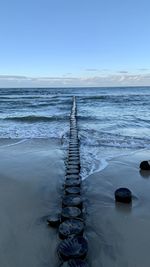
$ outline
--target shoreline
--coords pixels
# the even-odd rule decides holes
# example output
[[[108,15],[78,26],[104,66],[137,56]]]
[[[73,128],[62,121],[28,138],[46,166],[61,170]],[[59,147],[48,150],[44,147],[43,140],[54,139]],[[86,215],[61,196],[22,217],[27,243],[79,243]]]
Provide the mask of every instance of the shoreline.
[[[45,218],[50,214],[61,207],[61,188],[65,175],[65,168],[66,150],[63,149],[60,140],[40,139],[31,139],[16,145],[10,145],[12,140],[4,140],[0,139],[0,153],[1,157],[0,166],[0,207],[1,211],[0,232],[1,237],[0,244],[0,265],[6,267],[27,266],[32,267],[57,266],[57,261],[56,248],[59,241],[58,238],[57,230],[47,226]],[[88,239],[89,247],[88,259],[90,266],[95,267],[134,267],[149,267],[149,252],[150,238],[148,234],[150,226],[150,196],[149,192],[150,180],[150,172],[139,172],[139,165],[142,160],[149,159],[149,150],[145,150],[134,151],[132,154],[112,158],[109,162],[108,166],[104,169],[89,176],[83,182],[83,195],[85,199],[85,207],[87,212],[85,233]],[[114,198],[114,193],[116,189],[123,186],[127,187],[132,191],[133,195],[132,205],[120,205],[115,203]],[[9,145],[5,148],[1,145]]]
[[[149,266],[149,252],[150,238],[148,234],[150,225],[150,216],[149,212],[150,204],[149,188],[150,182],[150,172],[145,173],[139,171],[139,165],[142,160],[150,158],[148,149],[143,151],[138,151],[129,156],[124,156],[119,159],[115,159],[110,160],[109,165],[101,172],[90,175],[87,180],[84,181],[85,189],[85,194],[87,201],[86,206],[87,214],[87,229],[86,233],[89,241],[89,261],[92,267],[106,266],[111,267],[126,267],[124,266],[133,267],[133,266],[140,267],[142,266],[147,267]],[[132,205],[116,203],[114,199],[114,191],[120,187],[128,187],[132,192],[133,196]]]

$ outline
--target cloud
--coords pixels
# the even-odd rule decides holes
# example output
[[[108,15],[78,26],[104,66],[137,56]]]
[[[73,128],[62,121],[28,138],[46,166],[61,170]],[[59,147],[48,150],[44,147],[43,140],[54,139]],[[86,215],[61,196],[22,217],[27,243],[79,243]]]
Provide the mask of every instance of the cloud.
[[[118,71],[118,73],[123,74],[128,74],[128,71],[122,70],[120,71]]]
[[[28,78],[26,76],[12,75],[0,75],[0,79],[5,79],[3,80],[7,79],[5,80],[9,79],[8,80],[14,79],[12,80],[19,79],[23,79],[23,80]]]
[[[99,75],[75,77],[76,76],[60,76],[54,77],[50,76],[40,77],[36,77],[13,75],[0,75],[0,86],[1,88],[6,87],[81,87],[91,86],[95,87],[116,86],[150,86],[150,73],[144,74],[133,74],[122,72],[121,73],[115,74],[103,74]]]
[[[89,68],[85,69],[85,71],[90,72],[95,72],[100,71],[98,69],[94,68]]]
[[[149,69],[147,68],[139,68],[138,71],[143,71],[141,72],[149,71]]]

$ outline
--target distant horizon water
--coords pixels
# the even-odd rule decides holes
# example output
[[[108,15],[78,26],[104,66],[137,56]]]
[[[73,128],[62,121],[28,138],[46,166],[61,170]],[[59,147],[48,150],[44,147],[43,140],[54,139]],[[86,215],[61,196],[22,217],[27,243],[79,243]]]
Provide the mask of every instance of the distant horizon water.
[[[123,86],[117,85],[119,86],[63,86],[65,87],[61,86],[38,86],[40,87],[36,86],[26,86],[28,87],[22,86],[6,87],[0,87],[0,90],[9,89],[7,90],[12,89],[18,89],[16,90],[25,89],[41,89],[39,90],[44,89],[42,90],[48,89],[46,90],[51,89],[93,89],[91,88],[100,89],[112,89],[110,88],[116,89],[120,88],[121,89],[132,88],[130,89],[134,88],[138,89],[138,88],[142,90],[142,88],[149,88],[150,90],[150,85],[121,85]]]

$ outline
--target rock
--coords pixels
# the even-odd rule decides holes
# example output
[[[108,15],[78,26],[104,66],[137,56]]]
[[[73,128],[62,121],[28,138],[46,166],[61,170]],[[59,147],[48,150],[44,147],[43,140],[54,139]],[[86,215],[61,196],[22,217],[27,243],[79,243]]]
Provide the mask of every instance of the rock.
[[[74,259],[84,259],[86,257],[88,250],[88,246],[87,242],[85,238],[80,236],[74,236],[76,237],[71,237],[64,240],[60,243],[57,250],[59,257],[65,261],[67,260]]]
[[[79,151],[75,151],[69,150],[68,155],[68,157],[76,157],[80,158],[80,154]]]
[[[67,169],[78,169],[79,170],[80,169],[78,165],[76,164],[72,164],[74,165],[67,164]]]
[[[79,151],[79,145],[77,144],[75,145],[70,145],[69,148],[69,152],[70,150],[75,151]]]
[[[78,146],[79,144],[79,142],[73,139],[74,140],[70,140],[69,145],[69,146],[73,145],[71,146]]]
[[[48,225],[52,226],[53,227],[58,227],[60,223],[61,219],[61,215],[59,214],[54,214],[49,216],[48,215],[47,221]]]
[[[74,136],[70,138],[70,142],[75,142],[73,141],[79,142],[79,140],[77,136],[76,137],[76,133],[74,138]]]
[[[67,175],[65,176],[66,180],[75,179],[81,180],[79,175],[77,174],[72,174],[74,175],[70,174],[72,175]]]
[[[68,195],[76,194],[80,195],[81,192],[80,187],[68,187],[65,189],[65,193]]]
[[[75,207],[82,208],[83,201],[82,200],[81,196],[77,195],[66,195],[68,196],[64,196],[62,199],[62,204],[65,208],[65,206],[70,206]]]
[[[74,149],[74,147],[79,148],[79,144],[78,140],[74,142],[71,142],[69,145],[69,147],[73,147]]]
[[[76,165],[80,166],[80,161],[70,161],[69,159],[68,164],[69,165]]]
[[[89,267],[88,263],[86,261],[78,259],[74,259],[72,260],[68,260],[70,261],[66,262],[68,265],[68,267]]]
[[[68,167],[71,166],[75,166],[76,169],[78,167],[80,171],[81,166],[80,168],[80,162],[78,161],[68,161],[67,165]]]
[[[71,153],[69,153],[68,160],[69,160],[73,161],[78,160],[79,162],[80,158],[79,154]]]
[[[75,150],[69,149],[68,154],[69,158],[70,157],[76,156],[74,157],[80,157],[80,155],[79,150]]]
[[[150,161],[142,161],[140,165],[141,170],[150,170]]]
[[[79,174],[80,170],[79,172],[79,169],[73,168],[67,168],[66,173],[69,174]]]
[[[79,179],[67,179],[65,182],[65,187],[75,187],[73,186],[78,187],[81,185],[81,180]]]
[[[120,188],[116,190],[115,193],[115,200],[118,202],[127,203],[131,203],[132,199],[132,195],[131,191],[127,188]]]
[[[79,148],[77,147],[69,147],[69,153],[79,153]]]
[[[81,210],[79,208],[75,207],[66,207],[62,209],[61,217],[62,221],[66,220],[67,219],[71,219],[81,216]]]
[[[68,160],[74,160],[74,159],[71,159],[71,158],[75,158],[75,160],[80,160],[80,154],[79,151],[70,151],[68,152]],[[76,159],[77,158],[77,159]]]
[[[59,237],[62,239],[68,238],[71,235],[82,235],[84,230],[84,226],[83,222],[80,221],[75,219],[69,219],[71,220],[67,220],[60,224],[59,229]]]

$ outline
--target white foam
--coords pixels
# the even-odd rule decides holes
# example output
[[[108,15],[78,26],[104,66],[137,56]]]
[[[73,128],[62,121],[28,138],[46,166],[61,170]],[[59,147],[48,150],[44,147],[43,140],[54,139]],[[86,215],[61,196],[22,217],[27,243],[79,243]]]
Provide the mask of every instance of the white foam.
[[[82,180],[84,180],[89,176],[93,174],[101,171],[107,167],[108,165],[108,163],[106,159],[101,159],[100,161],[96,163],[97,162],[93,162],[93,164],[90,171],[88,172],[90,173],[83,172],[85,171],[81,172],[81,174]]]

